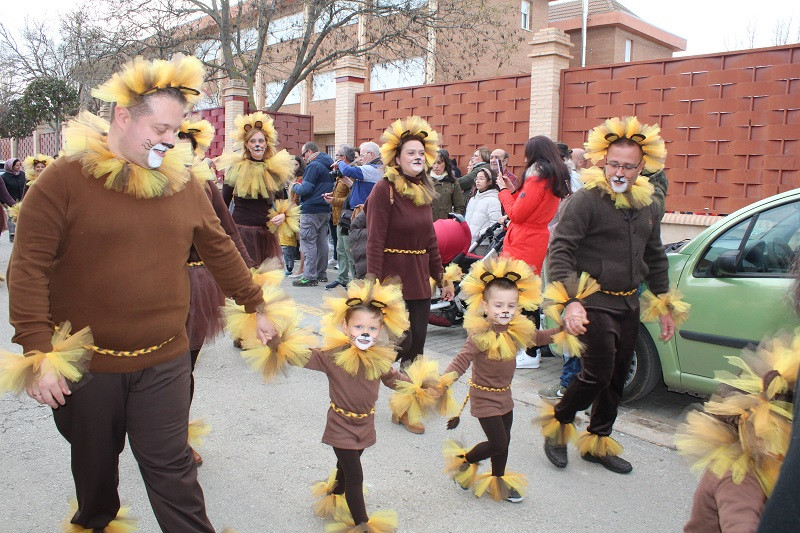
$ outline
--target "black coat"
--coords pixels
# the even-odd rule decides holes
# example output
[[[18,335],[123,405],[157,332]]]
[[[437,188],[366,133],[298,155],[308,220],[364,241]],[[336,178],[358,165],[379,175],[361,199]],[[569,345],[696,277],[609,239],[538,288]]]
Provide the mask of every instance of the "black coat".
[[[25,172],[21,171],[16,176],[8,172],[2,173],[2,178],[8,192],[13,199],[18,202],[22,199],[23,194],[26,181]]]

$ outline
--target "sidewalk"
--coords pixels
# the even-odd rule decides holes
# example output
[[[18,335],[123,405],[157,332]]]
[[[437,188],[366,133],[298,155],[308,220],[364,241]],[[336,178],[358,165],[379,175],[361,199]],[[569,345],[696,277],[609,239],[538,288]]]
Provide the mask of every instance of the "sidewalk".
[[[684,394],[670,392],[662,383],[644,398],[632,403],[622,405],[615,426],[615,430],[667,448],[674,449],[673,439],[677,426],[684,421],[686,412],[692,404],[699,403],[700,399]],[[512,388],[515,401],[539,407],[543,401],[538,395],[538,389],[557,384],[561,373],[562,357],[542,357],[540,369],[516,370]],[[467,336],[465,331],[459,326],[444,328],[429,325],[424,354],[448,363],[462,347]],[[336,292],[325,290],[324,286],[300,288],[291,286],[291,279],[285,279],[282,285],[296,301],[304,314],[303,325],[318,333],[319,319],[325,312],[323,306],[324,296]],[[332,268],[328,272],[328,279],[334,279],[338,272]],[[581,416],[584,422],[589,419],[585,416]]]

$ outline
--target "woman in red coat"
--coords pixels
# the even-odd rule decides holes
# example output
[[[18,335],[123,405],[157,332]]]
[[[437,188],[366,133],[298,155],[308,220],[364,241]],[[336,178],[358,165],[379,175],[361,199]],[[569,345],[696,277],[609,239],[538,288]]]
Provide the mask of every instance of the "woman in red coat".
[[[517,187],[501,172],[502,179],[498,179],[499,199],[509,220],[509,226],[504,242],[502,255],[525,261],[539,275],[542,271],[542,266],[547,250],[549,239],[548,224],[555,215],[560,201],[569,194],[570,172],[561,158],[559,150],[554,142],[546,136],[536,136],[528,140],[525,147],[526,167],[520,182]],[[539,368],[539,355],[529,357],[523,350],[517,357],[517,368]],[[538,311],[533,317],[538,328],[539,322]]]

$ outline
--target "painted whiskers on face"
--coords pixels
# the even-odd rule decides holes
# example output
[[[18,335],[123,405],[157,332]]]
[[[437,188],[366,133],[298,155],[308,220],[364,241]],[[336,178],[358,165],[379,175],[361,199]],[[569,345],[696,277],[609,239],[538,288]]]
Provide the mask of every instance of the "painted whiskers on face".
[[[171,144],[161,143],[153,145],[151,139],[146,139],[142,146],[149,150],[148,155],[148,168],[155,169],[160,167],[166,154],[167,151],[175,146]]]

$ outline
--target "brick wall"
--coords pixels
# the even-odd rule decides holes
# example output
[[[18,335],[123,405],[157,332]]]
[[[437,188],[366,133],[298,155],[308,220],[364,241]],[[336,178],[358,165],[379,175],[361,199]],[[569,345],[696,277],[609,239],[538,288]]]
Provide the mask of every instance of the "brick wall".
[[[61,147],[57,145],[56,132],[48,132],[40,135],[39,140],[39,152],[46,155],[55,156],[59,152]]]
[[[726,214],[760,199],[800,186],[800,44],[786,46],[710,55],[572,69],[562,71],[560,137],[572,147],[582,144],[589,129],[608,117],[635,114],[645,123],[660,123],[668,151],[667,172],[670,183],[667,210]]]
[[[211,158],[221,155],[224,150],[225,138],[225,111],[224,107],[218,107],[216,108],[206,109],[199,112],[201,118],[210,122],[214,127],[216,131],[215,136],[211,144],[207,150],[206,155]]]
[[[465,170],[469,159],[477,147],[502,148],[508,151],[513,172],[519,173],[524,165],[524,145],[528,138],[528,124],[530,93],[530,74],[496,78],[431,85],[358,94],[356,108],[356,144],[372,140],[379,143],[382,132],[395,120],[411,115],[418,115],[429,121],[440,137],[440,146],[448,150],[451,156],[456,158],[461,169]]]

